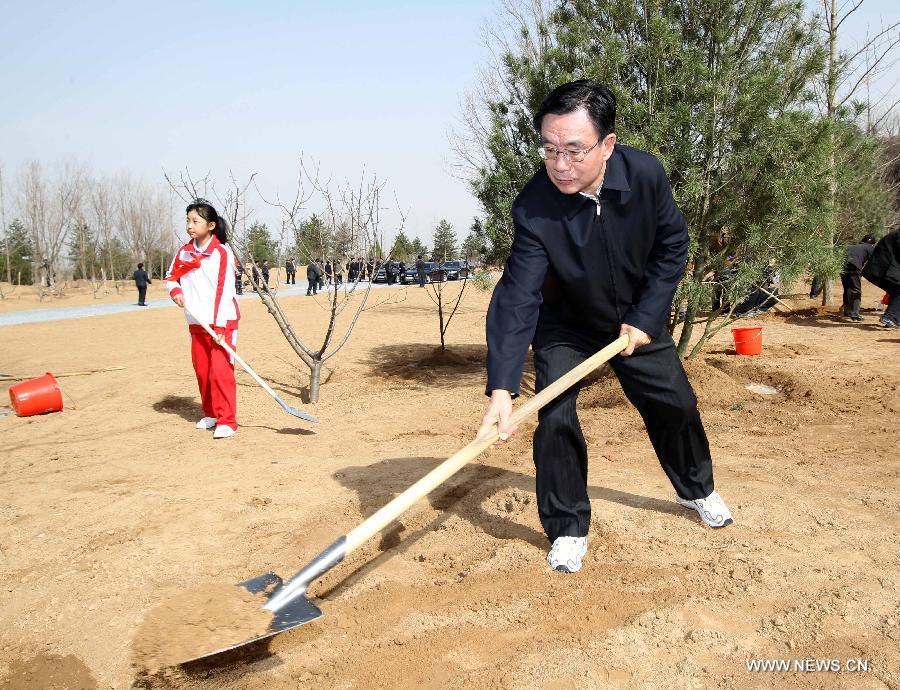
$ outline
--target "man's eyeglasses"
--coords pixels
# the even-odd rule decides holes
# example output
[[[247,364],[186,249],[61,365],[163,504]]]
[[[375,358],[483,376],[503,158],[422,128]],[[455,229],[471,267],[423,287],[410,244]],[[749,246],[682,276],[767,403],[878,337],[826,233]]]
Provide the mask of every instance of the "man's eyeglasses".
[[[579,163],[584,161],[588,153],[601,143],[599,139],[594,145],[586,149],[565,149],[561,150],[551,146],[546,145],[539,147],[538,152],[541,158],[546,161],[551,161],[555,160],[561,155],[570,162],[575,163]]]

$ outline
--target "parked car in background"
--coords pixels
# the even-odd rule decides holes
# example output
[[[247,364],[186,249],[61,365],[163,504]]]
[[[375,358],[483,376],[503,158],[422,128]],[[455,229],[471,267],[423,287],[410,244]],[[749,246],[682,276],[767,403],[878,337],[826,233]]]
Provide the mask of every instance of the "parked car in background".
[[[435,262],[424,262],[425,278],[426,282],[438,282],[446,280],[445,274],[440,270],[439,265]],[[418,273],[414,263],[411,263],[400,277],[402,284],[418,284]]]
[[[452,260],[450,261],[446,261],[441,265],[441,269],[446,273],[446,280],[452,280],[467,279],[470,275],[471,271],[471,267],[468,261],[464,260]]]
[[[378,269],[374,278],[372,281],[374,283],[386,283],[387,281],[386,269],[384,265],[381,265]]]

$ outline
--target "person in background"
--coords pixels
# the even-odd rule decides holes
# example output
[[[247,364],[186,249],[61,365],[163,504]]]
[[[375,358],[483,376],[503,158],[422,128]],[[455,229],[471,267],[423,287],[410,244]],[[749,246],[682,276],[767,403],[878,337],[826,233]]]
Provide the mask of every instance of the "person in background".
[[[332,263],[334,279],[334,283],[335,287],[342,285],[343,281],[343,266],[340,260],[334,260]]]
[[[286,277],[286,284],[296,284],[296,270],[294,262],[292,258],[288,258],[285,265]]]
[[[308,296],[317,294],[321,273],[318,264],[311,258],[307,266],[307,273],[308,287],[306,295]]]
[[[243,295],[243,278],[244,270],[243,265],[239,262],[237,262],[235,272],[235,291],[237,295]]]
[[[843,315],[858,323],[864,320],[859,312],[861,303],[861,282],[863,269],[874,251],[876,240],[871,234],[867,234],[856,244],[848,246],[845,251],[845,262],[841,277],[843,289]]]
[[[137,263],[137,269],[133,275],[133,279],[135,282],[138,292],[138,306],[148,306],[146,303],[146,298],[147,286],[152,283],[152,282],[148,274],[144,269],[144,263]]]
[[[191,239],[179,249],[166,275],[166,286],[171,299],[180,307],[189,309],[185,313],[191,337],[191,356],[198,384],[204,416],[195,426],[199,429],[214,429],[213,437],[218,440],[232,436],[237,432],[236,409],[236,387],[233,359],[219,343],[227,343],[232,349],[236,348],[238,322],[240,314],[235,294],[235,257],[227,243],[227,224],[206,200],[198,199],[186,208],[187,232]],[[201,324],[205,324],[216,333],[215,340]]]
[[[869,260],[863,270],[863,277],[885,291],[888,296],[888,304],[879,321],[879,325],[892,329],[900,329],[900,225],[895,225],[893,229],[876,244]]]
[[[417,256],[415,264],[420,289],[425,287],[426,278],[425,273],[425,264],[422,258],[421,254]]]
[[[268,261],[264,259],[261,266],[261,270],[262,274],[263,282],[266,288],[270,287],[269,286],[269,282],[270,270],[269,266]]]

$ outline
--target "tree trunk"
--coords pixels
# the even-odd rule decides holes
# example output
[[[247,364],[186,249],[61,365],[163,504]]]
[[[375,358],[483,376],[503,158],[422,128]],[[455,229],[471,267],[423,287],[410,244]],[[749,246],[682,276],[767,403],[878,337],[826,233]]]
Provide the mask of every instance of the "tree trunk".
[[[828,29],[828,51],[826,97],[827,117],[829,121],[828,140],[829,203],[827,222],[827,231],[831,246],[835,246],[836,238],[836,181],[834,125],[836,106],[837,84],[838,77],[837,70],[837,51],[838,9],[836,0],[830,0],[830,19]],[[834,300],[832,280],[826,278],[823,290],[822,305],[832,305]]]
[[[439,319],[440,333],[441,349],[443,353],[445,350],[445,340],[444,336],[445,330],[441,295],[441,291],[438,289],[438,309]]]
[[[310,368],[310,384],[309,391],[310,403],[315,403],[319,400],[319,395],[322,361],[317,359]]]
[[[3,186],[2,170],[0,170],[0,223],[2,223],[2,230],[4,238],[6,265],[6,281],[11,284],[12,283],[11,264],[8,233],[8,229],[6,224],[5,207],[5,200]]]
[[[677,354],[683,359],[688,348],[693,333],[694,325],[700,306],[700,300],[696,293],[692,299],[688,299],[687,307],[683,324],[677,347]],[[692,272],[692,280],[696,283],[701,283],[707,270],[708,263],[708,252],[698,252],[698,256],[695,260],[694,268]]]

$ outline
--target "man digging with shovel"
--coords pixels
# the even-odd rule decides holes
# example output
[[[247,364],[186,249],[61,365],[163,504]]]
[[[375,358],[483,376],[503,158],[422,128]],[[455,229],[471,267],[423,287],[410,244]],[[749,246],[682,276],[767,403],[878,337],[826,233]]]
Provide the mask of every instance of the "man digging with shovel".
[[[696,510],[707,526],[724,527],[734,520],[714,486],[709,446],[693,393],[665,324],[676,287],[685,270],[689,241],[686,222],[675,204],[664,168],[653,155],[615,143],[615,98],[606,86],[582,79],[557,87],[545,100],[534,119],[545,164],[521,191],[512,208],[515,236],[505,270],[494,291],[487,317],[487,394],[491,397],[482,426],[498,424],[501,441],[511,435],[512,398],[517,396],[528,347],[533,346],[537,392],[619,336],[628,334],[629,346],[610,363],[627,397],[640,413],[660,463],[675,489],[677,503]],[[542,525],[552,544],[547,560],[554,570],[577,573],[586,552],[591,507],[587,490],[587,447],[576,412],[578,383],[540,410],[534,441],[537,505]]]

